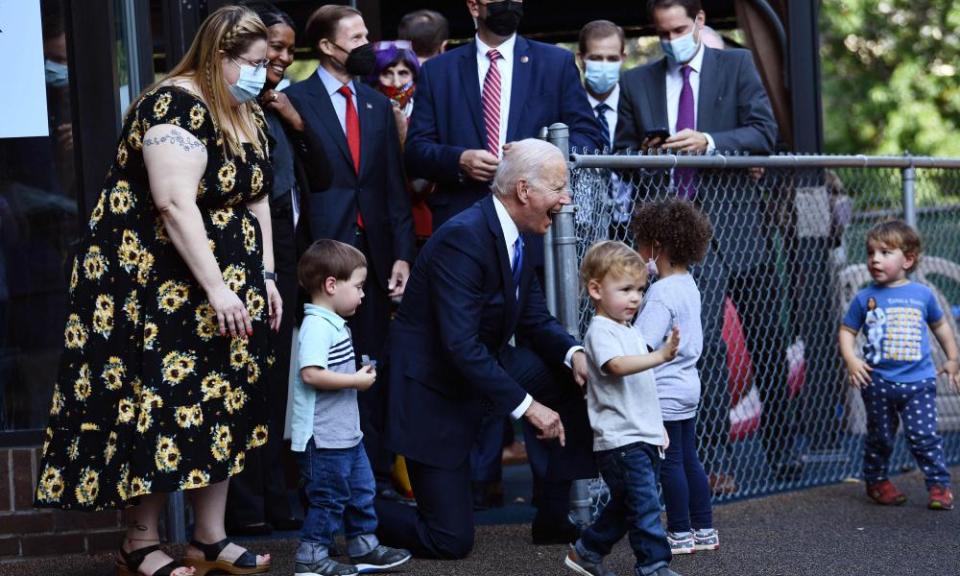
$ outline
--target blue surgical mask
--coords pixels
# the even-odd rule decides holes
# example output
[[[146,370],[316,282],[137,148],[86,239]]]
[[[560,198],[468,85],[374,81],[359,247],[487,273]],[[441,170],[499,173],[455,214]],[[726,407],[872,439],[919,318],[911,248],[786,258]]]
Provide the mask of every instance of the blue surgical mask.
[[[664,40],[660,41],[661,47],[665,55],[675,64],[684,64],[693,59],[699,48],[699,43],[694,38],[694,30],[688,34],[670,41]]]
[[[244,103],[256,99],[262,90],[266,82],[267,74],[265,66],[253,66],[246,64],[236,63],[240,70],[240,74],[236,83],[229,85],[229,91],[236,101],[240,103]]]
[[[622,62],[592,61],[586,59],[585,64],[584,78],[591,91],[595,94],[601,95],[609,93],[618,84]]]
[[[68,68],[66,64],[55,62],[48,59],[44,62],[45,70],[45,82],[53,87],[59,88],[67,86],[68,82]]]

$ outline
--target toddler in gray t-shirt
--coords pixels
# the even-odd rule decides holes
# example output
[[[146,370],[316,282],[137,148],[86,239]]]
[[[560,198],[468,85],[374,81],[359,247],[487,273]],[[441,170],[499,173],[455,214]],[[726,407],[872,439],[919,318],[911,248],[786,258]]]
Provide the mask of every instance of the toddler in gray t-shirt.
[[[589,370],[587,397],[588,415],[594,434],[594,449],[599,469],[610,490],[610,500],[594,524],[586,528],[565,559],[565,564],[579,573],[604,574],[603,557],[628,531],[636,559],[635,573],[640,574],[669,573],[670,547],[660,519],[659,497],[657,489],[660,461],[669,442],[664,429],[652,369],[675,358],[679,342],[679,330],[673,330],[664,346],[651,354],[631,325],[640,305],[646,280],[645,266],[639,254],[621,242],[604,241],[592,246],[585,256],[581,269],[581,279],[595,307],[595,314],[584,340]]]

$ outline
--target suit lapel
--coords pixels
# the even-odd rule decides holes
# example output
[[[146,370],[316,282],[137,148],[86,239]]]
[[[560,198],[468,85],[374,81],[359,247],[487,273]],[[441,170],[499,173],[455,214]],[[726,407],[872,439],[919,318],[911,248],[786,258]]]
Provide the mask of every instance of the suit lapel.
[[[651,72],[653,76],[652,81],[647,83],[646,89],[648,92],[648,103],[650,101],[652,118],[659,124],[655,126],[643,127],[647,130],[662,127],[671,130],[673,127],[668,126],[669,122],[669,118],[667,110],[666,93],[666,59],[662,58],[657,66],[651,67]]]
[[[526,39],[518,35],[515,44],[513,58],[512,92],[509,113],[506,142],[514,141],[518,125],[523,114],[528,95],[532,72],[532,68],[530,64],[530,58],[528,54],[530,45]]]
[[[715,116],[710,111],[716,110],[715,103],[719,93],[722,79],[717,68],[717,56],[713,49],[706,47],[701,65],[697,111],[697,130],[701,132],[712,132],[711,119]],[[704,114],[705,109],[708,113]]]
[[[314,72],[308,80],[311,96],[308,101],[314,116],[327,133],[328,137],[334,142],[340,150],[344,160],[353,168],[353,161],[347,143],[345,134],[340,124],[329,95],[321,79]]]
[[[360,126],[361,135],[360,146],[360,165],[359,174],[363,175],[368,168],[371,155],[368,151],[374,146],[375,120],[375,109],[368,94],[366,87],[361,87],[359,82],[355,80],[354,84],[357,88],[357,97],[358,115]]]
[[[463,92],[466,97],[467,110],[474,126],[477,140],[480,144],[479,148],[484,148],[484,131],[481,120],[483,115],[481,104],[480,83],[476,51],[476,41],[471,41],[463,50],[458,68]]]
[[[488,195],[483,201],[482,208],[492,235],[501,275],[504,292],[503,296],[504,300],[503,339],[507,340],[512,332],[512,327],[515,323],[515,318],[517,305],[516,290],[514,286],[512,272],[502,228],[498,219],[492,195]]]

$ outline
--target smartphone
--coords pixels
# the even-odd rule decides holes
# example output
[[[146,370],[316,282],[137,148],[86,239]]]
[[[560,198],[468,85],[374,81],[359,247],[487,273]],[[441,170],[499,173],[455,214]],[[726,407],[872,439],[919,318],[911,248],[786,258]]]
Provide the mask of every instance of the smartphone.
[[[660,127],[649,130],[644,133],[644,141],[651,142],[658,139],[661,143],[670,137],[669,129]]]

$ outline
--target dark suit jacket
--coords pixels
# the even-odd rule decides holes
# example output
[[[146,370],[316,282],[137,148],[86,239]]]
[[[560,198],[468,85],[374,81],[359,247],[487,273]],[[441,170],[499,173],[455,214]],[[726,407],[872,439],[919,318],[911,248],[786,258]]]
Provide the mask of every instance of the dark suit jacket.
[[[351,245],[355,244],[356,212],[358,208],[363,218],[371,260],[371,274],[385,290],[394,260],[414,261],[415,245],[409,199],[406,190],[398,135],[391,105],[387,98],[358,81],[354,82],[361,133],[361,158],[359,176],[355,169],[344,132],[321,79],[314,73],[307,79],[291,86],[285,92],[302,117],[305,125],[304,136],[312,150],[321,151],[329,161],[332,172],[329,188],[309,190],[306,215],[313,239],[331,238]]]
[[[390,332],[388,448],[416,461],[442,468],[455,468],[467,458],[485,412],[507,415],[523,401],[526,391],[498,364],[498,356],[514,333],[526,342],[549,365],[561,365],[568,350],[577,343],[550,314],[530,260],[525,256],[517,300],[505,240],[490,195],[459,214],[436,231],[420,253]]]
[[[712,135],[718,152],[748,152],[752,154],[769,154],[773,149],[777,135],[777,127],[769,100],[763,87],[749,51],[739,49],[717,50],[705,47],[700,80],[697,117],[697,130]],[[615,149],[639,149],[646,130],[667,126],[666,82],[667,60],[662,58],[654,62],[628,71],[621,78],[621,92],[615,141]]]
[[[748,152],[752,154],[769,154],[773,149],[777,134],[777,128],[769,101],[753,62],[751,52],[739,49],[717,50],[705,47],[699,88],[697,130],[712,135],[718,152]],[[744,192],[756,189],[743,172],[741,180],[727,178],[722,186],[709,181],[709,172],[701,172],[696,199],[713,224],[715,246],[728,270],[736,271],[753,265],[767,253],[763,224],[761,199],[757,195]],[[628,71],[622,76],[615,144],[617,150],[639,149],[646,131],[667,126],[666,80],[667,62],[663,59]]]
[[[475,40],[465,45],[430,60],[421,69],[417,84],[417,92],[406,143],[405,158],[410,176],[423,178],[438,183],[438,190],[428,200],[432,210],[435,228],[489,193],[489,183],[470,180],[459,170],[459,158],[465,149],[485,149],[485,140]],[[601,148],[603,140],[599,125],[591,110],[571,53],[563,49],[517,36],[514,57],[511,99],[506,142],[538,136],[541,128],[561,121],[569,126],[571,147],[593,150]]]

